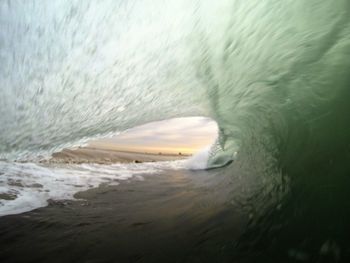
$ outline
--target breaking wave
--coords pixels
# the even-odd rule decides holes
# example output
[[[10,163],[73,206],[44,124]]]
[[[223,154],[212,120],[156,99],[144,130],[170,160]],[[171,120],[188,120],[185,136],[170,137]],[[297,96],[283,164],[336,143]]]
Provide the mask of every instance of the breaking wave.
[[[219,139],[210,152],[207,167],[221,166],[235,159],[233,167],[243,174],[254,173],[266,178],[264,196],[258,199],[273,212],[261,215],[260,221],[253,224],[255,228],[268,229],[265,219],[277,218],[275,207],[281,208],[280,197],[285,195],[279,218],[293,217],[298,206],[305,207],[302,201],[304,192],[315,198],[332,195],[336,203],[348,196],[345,191],[348,179],[350,151],[350,120],[348,99],[350,95],[350,2],[346,0],[282,1],[278,0],[164,1],[145,0],[141,1],[55,1],[41,3],[2,1],[0,5],[0,58],[2,65],[0,71],[0,158],[9,160],[34,159],[65,147],[82,144],[89,139],[108,135],[147,122],[169,118],[200,115],[213,118],[219,125]],[[321,210],[330,208],[334,202],[329,201]],[[331,185],[326,192],[321,189],[325,185]]]
[[[209,1],[114,1],[95,2],[55,1],[50,5],[3,1],[0,5],[2,31],[0,49],[2,68],[0,72],[1,90],[1,105],[0,150],[2,159],[23,159],[46,154],[64,147],[80,144],[88,139],[106,135],[150,121],[180,116],[204,115],[214,118],[220,127],[220,137],[211,164],[227,162],[238,147],[259,140],[286,166],[313,155],[314,151],[332,150],[347,138],[346,98],[349,81],[349,1],[307,1],[248,1],[244,2],[223,0],[216,3]]]

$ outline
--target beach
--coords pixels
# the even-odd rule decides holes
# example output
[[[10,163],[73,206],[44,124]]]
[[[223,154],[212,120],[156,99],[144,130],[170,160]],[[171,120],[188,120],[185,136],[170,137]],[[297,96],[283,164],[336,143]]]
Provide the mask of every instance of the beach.
[[[189,157],[189,155],[177,154],[173,153],[153,153],[141,152],[123,151],[105,148],[85,147],[80,147],[75,149],[65,149],[59,152],[54,153],[50,159],[45,162],[56,163],[90,163],[105,164],[120,163],[124,163],[137,162],[135,163],[149,162],[168,161],[184,159]]]

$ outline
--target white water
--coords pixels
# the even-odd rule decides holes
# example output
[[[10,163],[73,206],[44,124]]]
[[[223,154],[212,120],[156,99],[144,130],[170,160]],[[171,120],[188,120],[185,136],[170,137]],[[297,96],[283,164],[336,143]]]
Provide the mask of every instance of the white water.
[[[190,158],[188,160],[186,163],[186,167],[189,169],[194,170],[199,170],[206,169],[207,167],[208,161],[210,156],[210,152],[211,146],[207,146],[199,151],[194,155]]]
[[[22,213],[28,211],[48,205],[48,199],[57,200],[73,200],[76,193],[100,186],[101,184],[110,185],[118,185],[120,181],[132,179],[143,180],[143,176],[158,173],[165,170],[185,169],[186,165],[186,161],[174,161],[172,162],[158,162],[154,163],[101,165],[97,164],[57,165],[45,165],[30,163],[14,163],[0,162],[0,194],[7,194],[13,196],[14,200],[5,200],[0,198],[0,216]]]

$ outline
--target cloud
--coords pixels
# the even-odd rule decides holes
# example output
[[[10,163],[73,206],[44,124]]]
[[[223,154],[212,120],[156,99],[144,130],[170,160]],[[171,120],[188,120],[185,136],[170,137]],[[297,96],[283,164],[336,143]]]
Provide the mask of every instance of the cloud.
[[[153,149],[156,151],[163,149],[178,151],[181,148],[185,148],[189,151],[195,151],[211,143],[216,139],[217,133],[217,126],[215,122],[209,118],[199,117],[190,117],[186,118],[177,118],[156,122],[150,123],[130,129],[116,136],[107,139],[103,139],[96,141],[90,143],[94,146],[99,146],[117,148],[143,149]]]

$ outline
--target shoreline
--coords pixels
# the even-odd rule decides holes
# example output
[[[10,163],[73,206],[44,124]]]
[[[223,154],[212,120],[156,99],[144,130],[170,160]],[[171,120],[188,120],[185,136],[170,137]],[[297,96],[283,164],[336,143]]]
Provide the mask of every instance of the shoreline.
[[[64,149],[59,152],[53,153],[50,159],[41,161],[41,163],[72,163],[76,164],[87,163],[108,164],[119,163],[139,163],[148,162],[171,161],[180,160],[189,158],[192,155],[182,154],[176,154],[162,153],[158,154],[154,153],[138,152],[126,151],[110,149],[103,148],[87,147],[82,147],[75,149]]]

